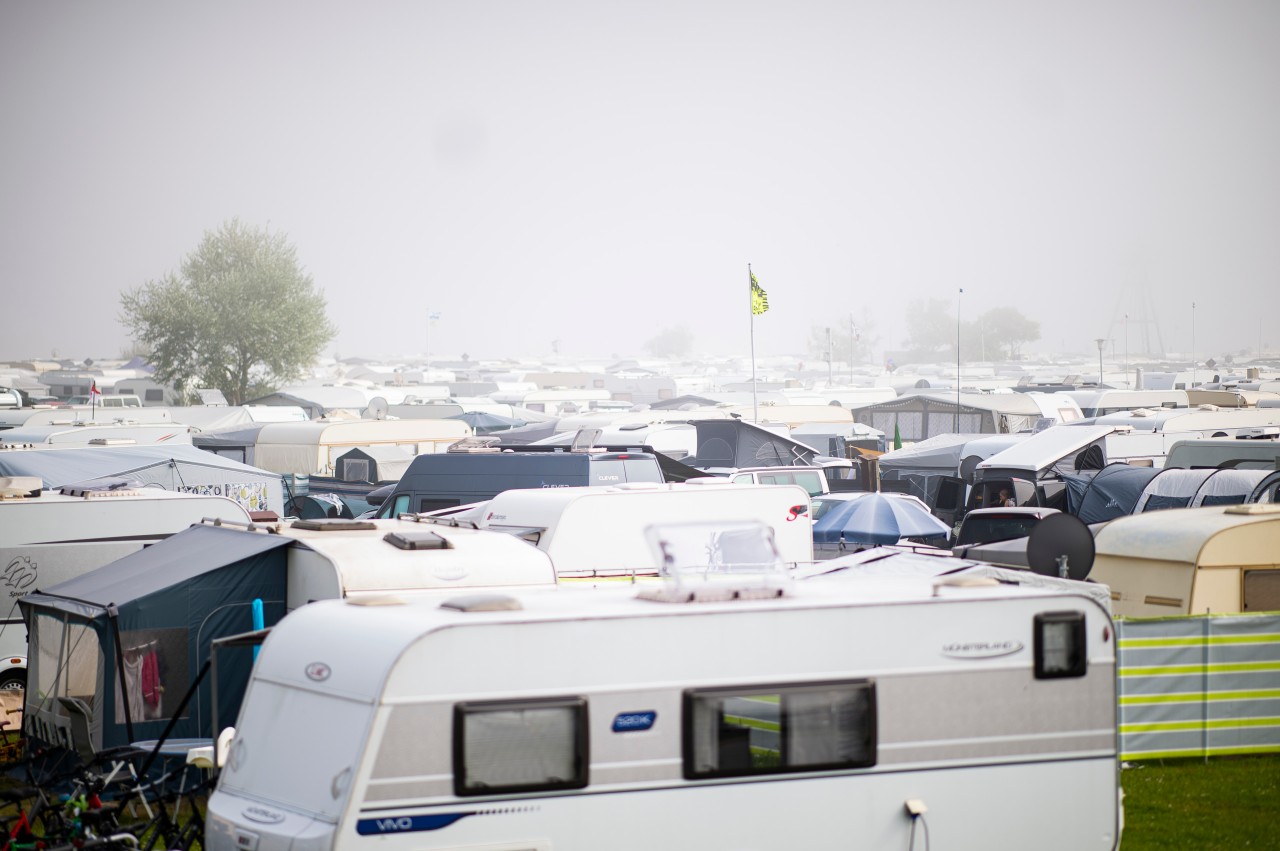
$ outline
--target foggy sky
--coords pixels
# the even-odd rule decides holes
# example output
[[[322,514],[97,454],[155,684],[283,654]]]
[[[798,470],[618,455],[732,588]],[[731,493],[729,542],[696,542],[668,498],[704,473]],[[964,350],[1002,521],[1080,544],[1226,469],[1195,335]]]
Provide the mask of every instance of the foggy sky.
[[[891,349],[901,345],[911,298],[960,298],[963,318],[1006,304],[1041,322],[1042,339],[1027,350],[1094,352],[1094,337],[1119,337],[1126,312],[1133,352],[1157,329],[1166,350],[1185,351],[1207,354],[1280,344],[1280,4],[1269,0],[1024,2],[462,2],[57,2],[10,0],[0,5],[0,276],[4,297],[0,358],[118,356],[128,343],[118,319],[120,292],[175,270],[204,234],[232,218],[287,234],[341,329],[326,354],[500,357],[561,353],[635,355],[663,329],[687,325],[700,351],[745,355],[749,351],[748,262],[768,293],[771,309],[753,323],[757,355],[803,352],[811,328],[855,322]]]

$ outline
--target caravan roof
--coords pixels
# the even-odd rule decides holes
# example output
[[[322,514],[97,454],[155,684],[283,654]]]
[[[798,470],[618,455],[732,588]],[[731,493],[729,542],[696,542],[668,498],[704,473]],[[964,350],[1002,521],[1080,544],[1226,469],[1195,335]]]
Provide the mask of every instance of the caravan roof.
[[[472,434],[472,429],[464,421],[445,419],[406,419],[402,420],[311,421],[264,423],[258,432],[253,459],[254,465],[283,474],[306,475],[332,472],[336,457],[351,448],[388,444],[412,446],[412,454],[441,452],[449,445]]]
[[[1136,431],[1185,432],[1200,432],[1202,437],[1227,437],[1246,429],[1280,424],[1280,408],[1249,408],[1217,409],[1211,408],[1183,408],[1141,409],[1094,418],[1091,422],[1098,425],[1129,425]]]
[[[315,599],[368,596],[388,593],[458,591],[483,587],[555,587],[557,575],[547,554],[510,535],[477,529],[416,522],[410,515],[402,519],[336,522],[314,521],[278,525],[275,532],[296,542],[290,552],[288,611]],[[316,554],[308,558],[304,550]]]
[[[1232,438],[1179,440],[1170,447],[1164,466],[1173,467],[1195,468],[1200,467],[1273,470],[1280,467],[1280,440],[1251,440]]]
[[[812,561],[812,531],[807,516],[811,504],[808,492],[798,485],[735,484],[717,480],[705,483],[633,483],[612,487],[583,487],[507,490],[490,500],[480,521],[480,527],[526,535],[551,556],[559,575],[586,576],[657,573],[659,564],[644,535],[647,528],[654,524],[679,522],[758,521],[771,528],[784,561],[792,564]]]
[[[61,424],[27,425],[0,432],[0,443],[69,446],[108,445],[130,443],[143,445],[150,444],[190,444],[192,428],[170,422],[108,422],[83,420],[75,423]]]

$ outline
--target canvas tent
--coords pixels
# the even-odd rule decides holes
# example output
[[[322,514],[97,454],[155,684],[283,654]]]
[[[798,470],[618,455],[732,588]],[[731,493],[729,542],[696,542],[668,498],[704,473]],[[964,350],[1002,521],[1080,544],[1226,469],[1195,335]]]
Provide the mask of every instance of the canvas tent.
[[[904,441],[920,441],[945,433],[980,433],[985,434],[1010,433],[1032,429],[1043,416],[1041,405],[1027,393],[982,394],[978,393],[960,393],[957,405],[957,394],[944,392],[923,392],[901,396],[895,399],[851,409],[853,419],[888,434],[893,434],[896,426]]]
[[[1123,463],[1112,463],[1093,473],[1068,474],[1063,476],[1067,486],[1067,512],[1075,515],[1086,524],[1100,523],[1133,513],[1134,507],[1146,486],[1160,471],[1151,467],[1133,466]]]
[[[227,496],[251,511],[273,511],[280,515],[284,514],[284,485],[280,475],[210,454],[190,445],[127,445],[38,449],[19,449],[0,452],[0,476],[38,476],[48,489],[112,478],[124,478],[168,490]]]
[[[212,639],[253,630],[253,603],[262,600],[264,625],[274,624],[285,614],[287,537],[244,532],[213,525],[197,525],[80,577],[28,595],[19,602],[29,634],[29,667],[23,725],[26,736],[54,745],[71,746],[76,715],[87,716],[92,745],[97,750],[160,737],[189,689],[208,660]],[[232,651],[220,657],[217,716],[222,719],[235,718],[253,658],[248,649]],[[211,738],[213,684],[204,679],[169,734],[176,738]]]
[[[940,480],[945,477],[959,476],[962,458],[966,444],[980,436],[975,434],[952,434],[938,435],[902,448],[882,454],[877,461],[883,490],[897,490],[917,496],[927,504],[933,505]],[[884,487],[885,482],[902,483]]]

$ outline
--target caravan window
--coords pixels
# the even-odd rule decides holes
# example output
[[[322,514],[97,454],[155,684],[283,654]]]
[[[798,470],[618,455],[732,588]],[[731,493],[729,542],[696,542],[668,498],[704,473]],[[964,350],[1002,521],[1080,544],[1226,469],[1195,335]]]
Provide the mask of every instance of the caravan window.
[[[688,690],[684,697],[684,770],[686,778],[695,779],[867,767],[876,763],[876,706],[874,682],[861,680],[795,686]]]
[[[521,701],[461,703],[455,706],[453,739],[455,792],[460,796],[515,792],[584,788],[587,784],[588,747],[586,701],[580,697]]]
[[[660,482],[664,481],[660,467],[652,456],[628,458],[624,456],[620,457],[593,459],[589,467],[592,478],[591,485],[612,485],[627,482]]]

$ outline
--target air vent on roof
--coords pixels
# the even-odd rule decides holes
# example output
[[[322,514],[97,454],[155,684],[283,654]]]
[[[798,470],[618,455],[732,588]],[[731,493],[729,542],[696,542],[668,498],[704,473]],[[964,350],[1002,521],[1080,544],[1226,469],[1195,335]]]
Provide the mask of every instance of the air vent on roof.
[[[363,606],[369,607],[386,606],[404,605],[405,601],[401,598],[391,595],[373,595],[369,596],[364,596],[348,597],[346,601],[348,605]]]
[[[12,477],[0,477],[0,498],[14,498],[30,496],[39,496],[43,483],[42,478],[29,476],[14,476]]]
[[[520,602],[516,599],[505,595],[493,594],[477,594],[451,598],[442,603],[440,608],[462,612],[519,611],[523,608]]]
[[[400,549],[411,550],[438,550],[451,548],[449,542],[434,531],[426,530],[405,530],[387,533],[382,539]]]
[[[301,519],[293,521],[290,526],[298,529],[314,531],[341,531],[364,530],[376,530],[377,526],[372,522],[364,520],[356,520],[344,518],[318,518],[314,519]]]
[[[141,495],[142,482],[117,478],[110,478],[62,486],[59,489],[62,494],[75,497],[92,498],[107,498],[123,496],[137,496]]]
[[[1234,505],[1224,509],[1224,514],[1243,515],[1254,515],[1275,514],[1280,513],[1280,504],[1274,503],[1254,503],[1242,505]]]
[[[493,436],[474,436],[462,439],[450,445],[446,451],[450,453],[496,453],[501,451],[500,442],[501,438]]]

